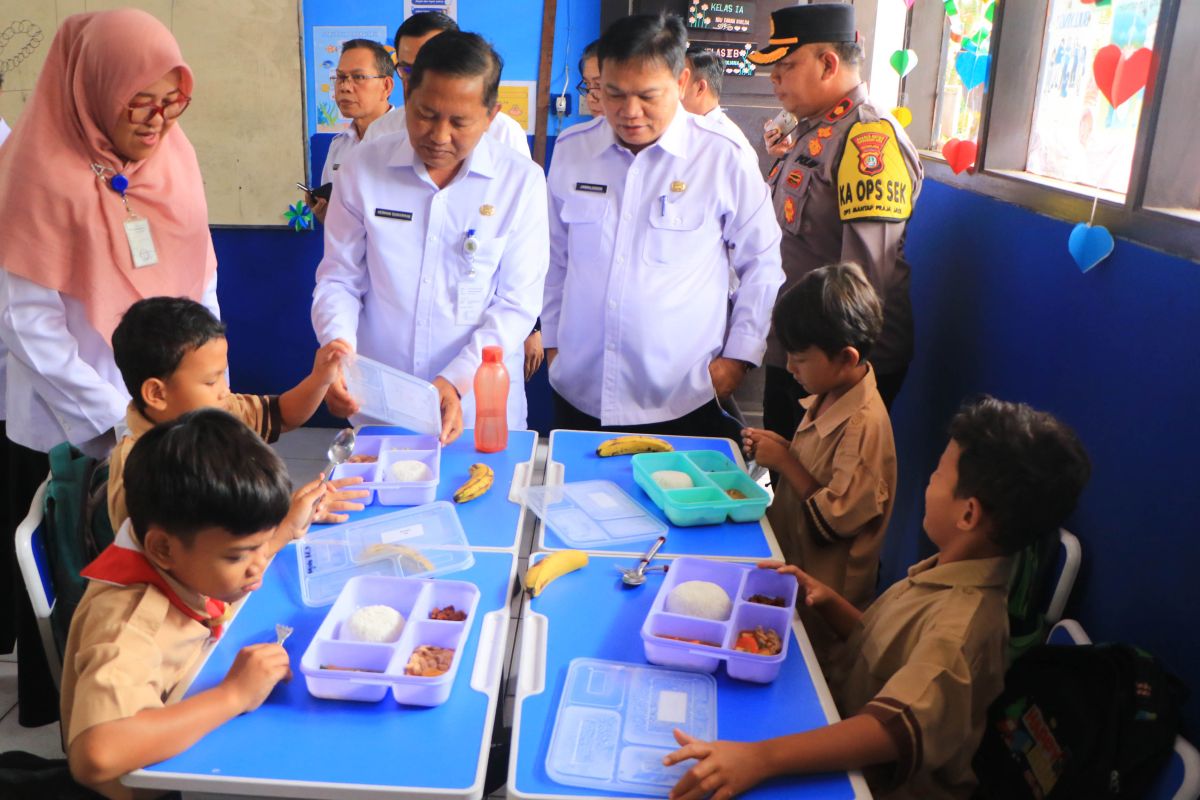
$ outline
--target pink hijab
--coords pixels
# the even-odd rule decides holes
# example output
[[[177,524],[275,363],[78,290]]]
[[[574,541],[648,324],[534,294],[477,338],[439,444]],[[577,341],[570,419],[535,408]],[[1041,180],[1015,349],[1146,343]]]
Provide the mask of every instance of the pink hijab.
[[[93,327],[108,340],[125,310],[138,299],[158,295],[187,296],[199,301],[216,270],[202,181],[194,149],[177,123],[160,140],[155,152],[143,161],[126,164],[114,150],[109,136],[134,95],[176,68],[182,74],[180,89],[190,96],[194,80],[169,29],[147,12],[130,9],[72,15],[58,29],[30,102],[0,152],[0,268],[82,302]],[[126,211],[119,195],[93,173],[91,163],[102,164],[129,178],[127,197],[131,211],[148,220],[159,263],[135,271],[124,227]]]

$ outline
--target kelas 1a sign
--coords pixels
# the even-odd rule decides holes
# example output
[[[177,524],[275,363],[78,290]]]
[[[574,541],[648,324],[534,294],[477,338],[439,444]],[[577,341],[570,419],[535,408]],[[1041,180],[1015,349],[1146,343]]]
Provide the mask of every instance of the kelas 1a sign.
[[[740,2],[714,2],[693,0],[689,4],[687,26],[694,29],[716,30],[742,33],[749,32],[753,27],[757,4],[751,0]]]

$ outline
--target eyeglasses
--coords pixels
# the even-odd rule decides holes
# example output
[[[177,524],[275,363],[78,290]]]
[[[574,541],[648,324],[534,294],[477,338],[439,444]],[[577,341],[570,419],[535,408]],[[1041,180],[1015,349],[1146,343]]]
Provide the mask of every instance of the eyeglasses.
[[[156,114],[161,114],[165,121],[173,120],[181,115],[186,109],[190,103],[191,98],[181,92],[177,97],[168,102],[160,104],[150,103],[130,105],[126,108],[129,121],[133,124],[145,124],[152,120]]]
[[[599,97],[601,88],[598,84],[593,86],[589,84],[586,80],[580,80],[576,87],[575,86],[577,92],[582,95],[590,95],[595,97]]]
[[[356,73],[349,74],[343,73],[335,73],[330,76],[330,80],[336,85],[350,81],[356,86],[362,86],[367,80],[387,78],[391,76],[385,75],[372,75]]]

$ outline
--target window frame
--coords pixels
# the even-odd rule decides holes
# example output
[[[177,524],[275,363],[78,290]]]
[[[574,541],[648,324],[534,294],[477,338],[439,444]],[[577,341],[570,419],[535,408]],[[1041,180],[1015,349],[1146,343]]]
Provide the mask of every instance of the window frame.
[[[991,68],[980,121],[975,171],[955,175],[939,152],[930,150],[940,98],[940,74],[948,56],[948,21],[941,3],[916,3],[909,17],[908,45],[921,53],[940,53],[931,70],[913,72],[900,88],[914,117],[908,131],[920,150],[927,177],[955,187],[992,196],[1065,221],[1088,221],[1095,200],[1095,224],[1106,226],[1117,237],[1200,262],[1200,158],[1189,158],[1194,130],[1200,130],[1200,104],[1196,100],[1196,82],[1200,72],[1200,3],[1161,0],[1154,52],[1156,61],[1145,92],[1134,150],[1129,187],[1124,196],[1097,190],[1025,172],[1050,0],[1005,0],[997,3],[991,42]]]

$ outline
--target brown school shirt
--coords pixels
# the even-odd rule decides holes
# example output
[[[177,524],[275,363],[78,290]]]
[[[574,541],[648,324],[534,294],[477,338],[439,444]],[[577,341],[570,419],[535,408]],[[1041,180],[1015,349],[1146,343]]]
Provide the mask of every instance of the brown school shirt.
[[[192,670],[210,637],[210,629],[173,606],[160,590],[144,583],[123,587],[91,581],[73,617],[63,662],[60,707],[65,749],[85,730],[103,723],[132,717],[142,710],[163,707],[170,693]],[[197,595],[174,583],[175,590],[199,611],[204,608]]]
[[[767,514],[787,563],[797,566],[839,593],[861,610],[874,598],[880,550],[892,509],[897,476],[895,448],[889,416],[876,387],[875,371],[872,366],[862,380],[814,419],[812,414],[821,396],[809,396],[799,402],[807,409],[790,446],[790,452],[822,487],[805,500],[784,480]]]
[[[155,425],[131,402],[127,409],[126,422],[129,432],[114,448],[109,456],[110,466],[108,489],[108,509],[111,527],[115,532],[128,517],[126,505],[123,473],[125,461],[137,440]],[[244,422],[268,443],[277,441],[282,431],[282,416],[278,396],[230,394],[221,408]]]
[[[983,735],[987,709],[1003,688],[1008,629],[1007,588],[1014,561],[1009,557],[967,560],[940,566],[936,555],[911,567],[906,578],[893,585],[870,606],[840,652],[838,662],[830,674],[830,684],[843,717],[864,712],[880,721],[897,746],[900,755],[896,764],[864,771],[875,796],[899,800],[967,800],[978,785],[970,763]]]

